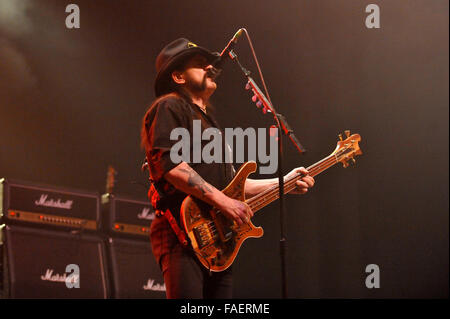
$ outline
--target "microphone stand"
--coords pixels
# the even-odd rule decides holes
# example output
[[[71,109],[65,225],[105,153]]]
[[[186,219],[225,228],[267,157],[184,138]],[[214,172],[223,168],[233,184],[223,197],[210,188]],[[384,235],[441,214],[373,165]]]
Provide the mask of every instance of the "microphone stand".
[[[271,102],[266,97],[251,76],[250,77],[251,72],[242,66],[237,57],[236,53],[230,49],[229,54],[230,58],[238,64],[248,81],[245,88],[248,90],[251,89],[259,101],[257,103],[257,107],[263,107],[263,112],[272,113],[278,130],[278,170],[279,189],[280,211],[280,248],[281,270],[282,292],[282,298],[284,299],[288,297],[286,260],[287,256],[286,220],[284,196],[284,179],[282,167],[283,159],[283,155],[282,138],[283,134],[289,137],[292,142],[301,154],[306,151],[295,136],[293,131],[287,123],[285,117],[281,114],[277,113]]]

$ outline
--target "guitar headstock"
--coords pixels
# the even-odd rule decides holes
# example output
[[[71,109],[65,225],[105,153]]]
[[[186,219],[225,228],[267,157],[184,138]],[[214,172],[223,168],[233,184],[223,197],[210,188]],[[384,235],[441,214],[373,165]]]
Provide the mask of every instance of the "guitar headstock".
[[[110,165],[109,164],[107,172],[106,187],[106,193],[110,193],[109,194],[113,193],[113,191],[115,183],[115,176],[117,173],[117,171]]]
[[[351,160],[354,164],[355,160],[355,156],[363,154],[359,146],[359,142],[362,140],[359,134],[354,134],[350,135],[350,130],[345,130],[346,139],[344,140],[341,133],[339,136],[339,141],[337,142],[337,146],[332,155],[334,155],[337,162],[341,162],[344,168],[349,167],[349,160]]]

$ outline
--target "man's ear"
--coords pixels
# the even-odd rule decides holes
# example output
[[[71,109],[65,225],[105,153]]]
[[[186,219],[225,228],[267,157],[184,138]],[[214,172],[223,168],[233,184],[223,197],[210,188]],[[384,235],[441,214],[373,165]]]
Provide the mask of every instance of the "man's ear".
[[[183,72],[179,71],[173,71],[171,74],[171,76],[173,80],[176,84],[184,84],[186,81],[184,77]]]

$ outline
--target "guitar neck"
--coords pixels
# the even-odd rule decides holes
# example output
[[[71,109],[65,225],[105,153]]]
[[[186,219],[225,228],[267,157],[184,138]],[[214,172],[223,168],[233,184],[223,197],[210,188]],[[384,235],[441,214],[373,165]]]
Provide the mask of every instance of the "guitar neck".
[[[246,201],[252,210],[254,212],[266,206],[279,198],[279,185],[276,185],[253,197]],[[314,177],[329,168],[338,163],[336,156],[332,154],[327,157],[316,163],[308,167],[309,175]],[[294,189],[296,181],[300,179],[305,175],[299,173],[290,177],[284,181],[284,194],[288,193]]]

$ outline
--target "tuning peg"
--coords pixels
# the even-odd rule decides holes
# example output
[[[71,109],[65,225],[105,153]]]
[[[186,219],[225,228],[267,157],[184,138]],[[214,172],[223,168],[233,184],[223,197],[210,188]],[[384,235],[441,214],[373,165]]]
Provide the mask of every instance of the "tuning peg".
[[[356,160],[352,157],[351,159],[353,163],[356,163]]]
[[[349,165],[349,163],[345,161],[342,162],[344,168],[347,168]]]
[[[250,83],[247,83],[245,87],[246,91],[247,90],[251,89],[251,87]]]
[[[265,107],[264,106],[262,110],[264,115],[265,114],[268,112],[268,109]]]
[[[252,101],[255,102],[257,102],[257,95],[253,95],[252,97]]]
[[[256,104],[257,107],[260,108],[263,106],[262,102],[260,101],[259,100]]]
[[[350,135],[350,130],[345,130],[345,134],[348,138]]]
[[[341,142],[343,140],[342,135],[343,134],[339,134],[338,136]]]

